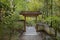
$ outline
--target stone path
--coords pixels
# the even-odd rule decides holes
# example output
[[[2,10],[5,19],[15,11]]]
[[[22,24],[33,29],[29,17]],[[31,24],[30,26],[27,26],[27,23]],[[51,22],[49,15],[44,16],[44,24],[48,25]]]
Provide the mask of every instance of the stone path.
[[[26,27],[26,31],[20,38],[20,40],[42,40],[42,39],[39,33],[37,33],[35,27]]]

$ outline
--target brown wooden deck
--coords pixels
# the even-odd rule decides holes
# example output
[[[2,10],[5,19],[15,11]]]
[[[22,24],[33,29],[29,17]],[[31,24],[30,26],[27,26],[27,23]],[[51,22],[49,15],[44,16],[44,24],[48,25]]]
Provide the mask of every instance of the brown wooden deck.
[[[42,40],[41,36],[37,35],[25,35],[19,38],[21,39],[18,40]]]
[[[27,26],[26,31],[19,39],[20,40],[42,40],[42,36],[41,33],[37,32],[36,31],[35,27],[28,27]]]
[[[27,32],[23,33],[24,34],[20,36],[19,39],[20,40],[55,40],[53,39],[52,38],[52,37],[44,31],[36,32],[36,30],[34,26],[31,27],[31,26],[27,27],[26,26],[26,31]]]

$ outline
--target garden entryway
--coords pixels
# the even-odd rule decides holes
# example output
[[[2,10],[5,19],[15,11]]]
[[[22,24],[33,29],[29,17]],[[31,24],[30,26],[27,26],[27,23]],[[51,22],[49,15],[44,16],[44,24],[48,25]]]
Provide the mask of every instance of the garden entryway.
[[[38,16],[42,13],[39,11],[23,11],[22,10],[21,15],[23,15],[25,20],[24,25],[24,30],[26,33],[26,17],[35,17],[36,19],[36,24],[37,22],[37,16]],[[35,25],[36,31],[38,31],[38,27],[36,26]]]

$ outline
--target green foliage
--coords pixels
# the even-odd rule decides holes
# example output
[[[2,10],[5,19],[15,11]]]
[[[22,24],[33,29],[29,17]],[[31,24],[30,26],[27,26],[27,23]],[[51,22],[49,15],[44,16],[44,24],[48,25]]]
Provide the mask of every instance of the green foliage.
[[[39,21],[38,22],[43,21],[43,22],[47,22],[48,24],[51,25],[51,22],[52,22],[52,26],[54,29],[57,29],[60,30],[60,5],[59,4],[60,4],[60,0],[54,0],[52,1],[52,0],[0,0],[0,8],[2,8],[2,9],[0,9],[0,11],[2,11],[2,15],[0,15],[0,17],[2,17],[2,19],[1,19],[2,21],[0,21],[0,34],[2,36],[5,34],[4,32],[9,33],[12,31],[12,29],[19,29],[20,28],[21,29],[23,27],[23,23],[21,24],[17,22],[19,19],[24,19],[24,17],[23,16],[19,16],[20,15],[19,12],[21,12],[21,11],[41,11],[42,12],[42,16],[39,16],[38,19]],[[29,25],[32,25],[33,24],[36,23],[34,22],[35,20],[31,20],[29,18],[27,18],[27,22]],[[43,18],[42,17],[43,16]],[[52,3],[53,2],[53,3]],[[44,18],[44,19],[43,19]]]
[[[50,25],[52,21],[52,26],[55,30],[55,28],[59,28],[60,24],[59,26],[60,22],[60,18],[59,20],[60,17],[56,16],[51,16],[53,17],[49,16],[51,17],[47,17],[45,21],[46,23],[47,21]]]

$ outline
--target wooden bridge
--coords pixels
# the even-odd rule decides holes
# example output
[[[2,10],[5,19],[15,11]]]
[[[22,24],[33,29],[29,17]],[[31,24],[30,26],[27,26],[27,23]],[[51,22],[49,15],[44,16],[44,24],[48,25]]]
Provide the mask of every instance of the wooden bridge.
[[[54,33],[53,30],[51,35],[50,33],[49,26],[45,24],[41,23],[37,23],[37,16],[41,15],[41,12],[37,11],[36,12],[28,11],[22,11],[21,14],[22,15],[24,16],[24,20],[21,21],[23,22],[24,22],[24,26],[23,30],[24,28],[24,33],[22,35],[19,39],[20,40],[43,40],[47,39],[47,40],[52,37],[50,36],[55,34]],[[36,25],[34,26],[28,26],[30,27],[26,26],[26,17],[35,17],[36,19]],[[22,20],[20,20],[18,20],[20,21]],[[40,29],[39,30],[39,28],[40,28]],[[41,29],[42,28],[44,29]]]
[[[26,28],[26,32],[24,32],[22,36],[21,36],[19,40],[49,40],[47,39],[51,38],[49,34],[48,34],[44,31],[36,32],[36,30],[34,26],[31,27],[31,26],[27,27]]]

